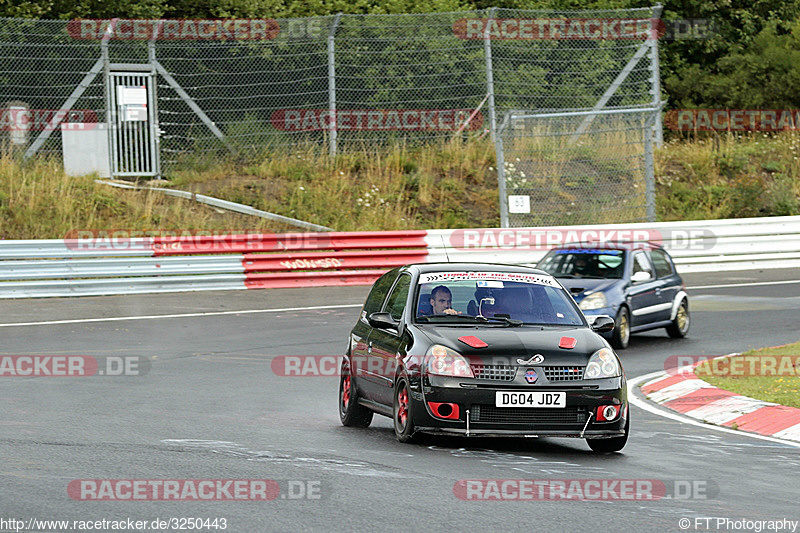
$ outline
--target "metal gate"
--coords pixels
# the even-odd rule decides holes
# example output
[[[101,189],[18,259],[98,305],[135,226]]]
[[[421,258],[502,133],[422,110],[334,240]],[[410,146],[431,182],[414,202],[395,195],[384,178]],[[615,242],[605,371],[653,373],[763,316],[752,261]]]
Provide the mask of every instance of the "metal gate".
[[[106,78],[107,115],[109,134],[109,152],[111,160],[111,178],[130,176],[149,177],[160,177],[160,165],[155,74],[147,64],[147,71],[109,71]]]

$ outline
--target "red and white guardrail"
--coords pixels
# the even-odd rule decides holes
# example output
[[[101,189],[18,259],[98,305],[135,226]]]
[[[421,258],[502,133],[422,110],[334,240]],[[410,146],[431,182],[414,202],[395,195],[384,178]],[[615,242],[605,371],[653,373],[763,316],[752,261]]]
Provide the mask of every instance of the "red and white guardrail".
[[[139,293],[371,284],[380,274],[393,267],[410,263],[460,261],[534,265],[551,247],[572,242],[605,242],[614,243],[649,242],[663,245],[673,256],[680,272],[689,272],[792,267],[800,267],[800,216],[708,221],[528,228],[265,234],[250,233],[136,237],[134,232],[78,232],[60,240],[0,240],[0,298],[14,298]]]

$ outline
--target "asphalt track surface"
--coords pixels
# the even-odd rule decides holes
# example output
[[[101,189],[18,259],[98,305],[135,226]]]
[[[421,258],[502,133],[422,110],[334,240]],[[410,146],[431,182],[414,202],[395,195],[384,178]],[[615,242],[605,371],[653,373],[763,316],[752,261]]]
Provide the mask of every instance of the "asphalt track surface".
[[[622,454],[595,455],[581,439],[494,440],[438,437],[415,446],[397,443],[388,418],[377,417],[366,431],[341,427],[337,416],[337,377],[281,377],[269,365],[276,355],[341,355],[368,287],[357,287],[0,301],[0,355],[37,355],[146,356],[152,364],[147,375],[132,377],[2,377],[0,385],[0,519],[146,520],[188,517],[226,519],[227,531],[461,530],[468,531],[749,531],[694,519],[714,516],[734,520],[800,520],[799,495],[800,448],[690,425],[632,407],[633,433]],[[690,290],[693,323],[689,338],[673,341],[662,330],[634,336],[621,356],[629,379],[662,369],[670,355],[716,355],[797,341],[800,335],[800,275],[795,269],[684,275]],[[641,479],[700,483],[707,493],[648,501],[463,501],[454,496],[454,484],[463,479]],[[270,501],[80,501],[69,498],[67,484],[78,479],[271,479],[279,482],[282,496]],[[320,493],[318,499],[292,499],[300,484]],[[691,520],[688,529],[679,527],[682,517]]]

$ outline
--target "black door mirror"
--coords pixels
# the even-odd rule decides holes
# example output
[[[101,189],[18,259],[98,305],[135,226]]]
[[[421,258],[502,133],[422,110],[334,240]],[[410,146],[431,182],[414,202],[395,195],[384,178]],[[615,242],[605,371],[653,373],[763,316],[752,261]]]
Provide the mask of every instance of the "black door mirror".
[[[615,325],[614,319],[607,315],[596,315],[592,317],[586,317],[589,319],[592,330],[598,333],[603,333],[612,331],[614,329]]]
[[[398,329],[399,322],[391,317],[390,313],[384,312],[376,312],[369,315],[368,320],[369,324],[374,328],[387,329]]]

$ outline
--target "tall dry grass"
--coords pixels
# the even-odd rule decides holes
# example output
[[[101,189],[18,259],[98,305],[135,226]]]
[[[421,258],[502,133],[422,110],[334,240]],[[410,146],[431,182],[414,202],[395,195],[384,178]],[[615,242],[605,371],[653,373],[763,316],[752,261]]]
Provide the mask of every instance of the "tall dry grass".
[[[172,184],[183,189],[211,194],[273,212],[346,231],[454,227],[496,226],[499,222],[496,173],[488,169],[494,164],[494,148],[490,142],[484,140],[467,143],[449,142],[411,147],[401,144],[384,147],[364,147],[360,150],[345,152],[332,159],[321,148],[310,148],[300,152],[274,152],[261,154],[256,160],[243,164],[219,162],[211,166],[202,163],[199,169],[190,165],[175,171],[171,177]]]
[[[656,153],[657,212],[660,220],[684,220],[794,215],[800,214],[800,132],[789,131],[776,134],[768,133],[713,133],[700,136],[675,137]]]
[[[7,153],[0,155],[0,239],[44,239],[63,238],[69,231],[81,229],[134,229],[139,230],[200,228],[205,229],[258,229],[283,231],[287,227],[275,225],[258,218],[224,212],[190,201],[166,196],[156,191],[126,191],[95,183],[96,176],[70,177],[65,174],[59,160],[42,158],[24,162]]]
[[[343,231],[473,227],[497,227],[499,215],[494,146],[487,138],[422,145],[365,146],[332,159],[319,147],[296,152],[274,151],[247,158],[186,159],[169,171],[167,186],[207,194]],[[24,162],[8,153],[0,154],[0,239],[60,238],[75,229],[227,229],[285,231],[293,229],[253,217],[225,212],[193,202],[146,191],[127,191],[96,184],[93,177],[67,177],[58,159],[42,158]],[[657,210],[660,221],[800,214],[800,132],[774,134],[723,135],[671,140],[656,155]],[[534,139],[511,146],[510,187],[547,190],[558,204],[577,204],[570,208],[597,223],[615,223],[607,214],[591,212],[605,185],[613,184],[620,204],[642,193],[635,188],[636,170],[626,167],[626,155],[635,148],[620,136],[613,154],[598,146],[580,145],[566,158]],[[560,173],[568,177],[560,180],[543,180],[542,175]],[[564,216],[560,224],[580,223]]]

